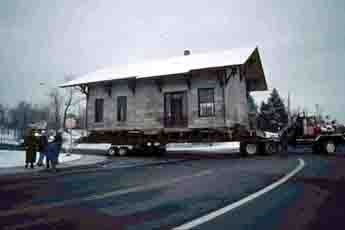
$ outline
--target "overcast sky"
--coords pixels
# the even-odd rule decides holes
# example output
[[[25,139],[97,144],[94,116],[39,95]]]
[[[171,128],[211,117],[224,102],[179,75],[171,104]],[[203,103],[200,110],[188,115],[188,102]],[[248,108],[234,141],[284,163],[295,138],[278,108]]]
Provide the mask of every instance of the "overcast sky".
[[[103,67],[148,59],[182,55],[184,49],[190,49],[192,53],[258,45],[269,88],[276,87],[285,99],[290,90],[293,107],[300,106],[314,112],[316,103],[320,104],[327,113],[345,123],[345,1],[339,0],[302,0],[279,1],[275,0],[241,1],[224,0],[220,1],[182,0],[165,1],[95,0],[0,0],[0,103],[12,105],[21,100],[42,101],[46,95],[48,88],[64,81],[65,75],[85,73]],[[264,98],[264,94],[255,94],[258,101]],[[39,84],[45,82],[46,87]]]

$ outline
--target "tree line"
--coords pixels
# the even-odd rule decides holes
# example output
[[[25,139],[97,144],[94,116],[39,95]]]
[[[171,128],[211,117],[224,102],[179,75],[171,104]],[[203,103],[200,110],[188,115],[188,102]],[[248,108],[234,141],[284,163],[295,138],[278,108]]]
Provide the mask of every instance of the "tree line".
[[[48,97],[48,102],[38,104],[31,101],[26,101],[24,100],[19,102],[13,106],[7,106],[0,103],[0,128],[3,130],[17,130],[17,136],[23,135],[24,130],[32,124],[35,124],[43,121],[47,123],[47,128],[57,130],[66,128],[66,118],[73,118],[77,120],[78,128],[84,128],[85,124],[85,101],[81,94],[78,90],[73,88],[65,89],[59,89],[55,88],[50,90]]]

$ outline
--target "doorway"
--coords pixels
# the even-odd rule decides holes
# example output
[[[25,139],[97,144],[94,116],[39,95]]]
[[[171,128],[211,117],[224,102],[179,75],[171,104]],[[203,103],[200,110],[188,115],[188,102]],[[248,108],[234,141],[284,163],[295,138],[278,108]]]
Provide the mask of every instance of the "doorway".
[[[186,127],[188,122],[187,111],[187,95],[185,91],[181,91],[183,92],[177,92],[165,93],[164,98],[164,119],[165,127]]]

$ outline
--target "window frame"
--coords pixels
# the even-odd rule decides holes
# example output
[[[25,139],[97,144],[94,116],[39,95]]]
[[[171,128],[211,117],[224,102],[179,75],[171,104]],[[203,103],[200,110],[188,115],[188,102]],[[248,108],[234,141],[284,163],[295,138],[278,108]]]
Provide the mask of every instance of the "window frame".
[[[210,88],[198,88],[198,113],[199,117],[215,117],[215,88],[212,88],[208,87]],[[200,98],[200,91],[202,91],[203,90],[212,90],[212,102],[206,102],[208,103],[212,103],[213,105],[212,114],[208,115],[209,114],[205,115],[202,115],[201,112],[201,103],[202,105]]]
[[[94,122],[96,123],[100,123],[104,122],[104,99],[102,98],[96,98],[95,101],[95,111]],[[101,109],[100,107],[101,104]]]
[[[127,100],[127,96],[117,96],[117,108],[116,106],[117,112],[117,121],[120,122],[126,122],[127,120],[127,104],[128,104]],[[125,103],[124,104],[124,110],[125,108],[124,115],[124,119],[121,119],[120,108],[121,110],[120,100],[123,100],[120,98],[124,98]]]

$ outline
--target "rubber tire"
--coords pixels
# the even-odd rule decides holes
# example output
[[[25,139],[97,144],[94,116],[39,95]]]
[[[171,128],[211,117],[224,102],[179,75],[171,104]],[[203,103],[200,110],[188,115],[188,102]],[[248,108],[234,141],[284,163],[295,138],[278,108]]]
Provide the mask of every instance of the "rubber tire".
[[[110,147],[108,150],[108,155],[111,156],[116,156],[117,154],[117,149],[113,147]]]
[[[258,151],[259,147],[257,143],[247,143],[245,147],[245,149],[246,155],[250,156],[257,155],[258,153]]]
[[[256,143],[248,142],[250,143],[240,143],[240,152],[242,156],[253,156],[258,154],[259,150],[259,145]],[[249,147],[251,146],[252,148]]]
[[[277,153],[277,147],[276,143],[272,142],[267,142],[267,144],[266,142],[264,146],[265,154],[266,155],[273,155]]]
[[[330,140],[328,141],[323,144],[324,152],[327,154],[334,154],[336,151],[336,145],[334,141]]]
[[[118,156],[127,156],[129,151],[129,149],[125,147],[120,147],[118,151]]]

